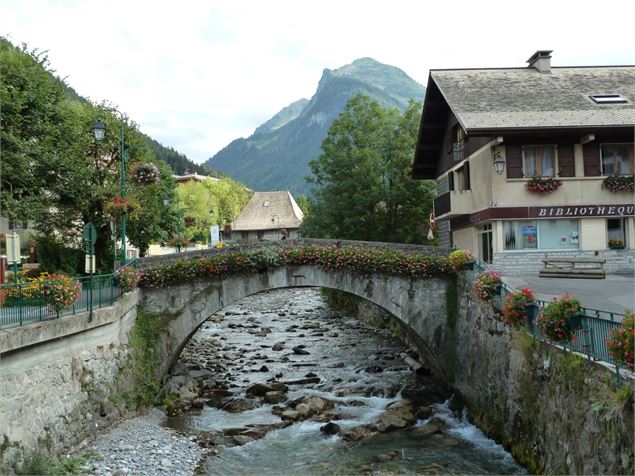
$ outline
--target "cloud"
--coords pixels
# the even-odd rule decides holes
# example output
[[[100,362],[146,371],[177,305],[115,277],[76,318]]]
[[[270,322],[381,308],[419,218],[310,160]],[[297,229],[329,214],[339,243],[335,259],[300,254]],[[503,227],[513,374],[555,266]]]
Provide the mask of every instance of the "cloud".
[[[623,64],[634,62],[631,20],[635,14],[635,2],[625,1],[609,2],[610,34],[600,34],[604,27],[598,24],[594,3],[538,0],[525,4],[510,1],[432,3],[403,0],[383,1],[224,1],[134,1],[23,1],[0,0],[4,31],[15,42],[26,42],[32,47],[48,49],[52,66],[81,94],[96,100],[107,99],[118,105],[156,139],[202,162],[237,137],[249,135],[256,127],[292,101],[312,95],[324,68],[337,68],[365,55],[399,67],[420,83],[426,84],[429,68],[521,66],[536,49],[554,49],[554,65]]]

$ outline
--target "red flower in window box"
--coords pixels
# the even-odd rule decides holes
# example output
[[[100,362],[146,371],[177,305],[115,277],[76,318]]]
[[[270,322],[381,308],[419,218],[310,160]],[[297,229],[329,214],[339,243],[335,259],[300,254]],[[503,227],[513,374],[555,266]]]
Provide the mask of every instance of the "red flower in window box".
[[[526,183],[526,187],[529,192],[542,193],[550,193],[558,189],[563,183],[559,180],[548,177],[546,178],[538,177],[534,177]]]

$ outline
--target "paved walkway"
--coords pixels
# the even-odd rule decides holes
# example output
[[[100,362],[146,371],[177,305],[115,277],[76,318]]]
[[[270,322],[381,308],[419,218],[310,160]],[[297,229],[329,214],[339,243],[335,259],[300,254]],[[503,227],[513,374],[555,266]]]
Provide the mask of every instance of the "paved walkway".
[[[535,291],[538,299],[548,301],[555,296],[566,294],[574,295],[578,297],[584,307],[598,309],[613,312],[624,313],[625,309],[635,309],[635,275],[607,275],[606,279],[542,278],[534,276],[503,276],[503,281],[510,286],[517,289],[527,287]]]

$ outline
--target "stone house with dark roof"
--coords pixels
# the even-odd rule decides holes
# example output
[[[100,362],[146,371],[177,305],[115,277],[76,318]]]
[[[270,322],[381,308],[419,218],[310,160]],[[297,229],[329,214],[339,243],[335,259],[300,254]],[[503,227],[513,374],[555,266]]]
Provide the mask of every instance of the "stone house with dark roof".
[[[430,70],[412,173],[414,178],[437,180],[437,197],[434,205],[440,245],[470,249],[481,259],[508,274],[534,272],[541,268],[543,259],[557,256],[578,258],[603,256],[608,272],[633,272],[635,233],[633,192],[635,101],[635,66],[551,67],[551,51],[538,51],[529,60],[526,68],[507,68]],[[612,250],[612,246],[623,242],[625,250]]]
[[[277,191],[273,192],[255,192],[245,207],[231,225],[231,238],[238,241],[259,240],[274,241],[284,239],[293,239],[298,238],[298,230],[303,220],[303,213],[292,196],[288,191]]]

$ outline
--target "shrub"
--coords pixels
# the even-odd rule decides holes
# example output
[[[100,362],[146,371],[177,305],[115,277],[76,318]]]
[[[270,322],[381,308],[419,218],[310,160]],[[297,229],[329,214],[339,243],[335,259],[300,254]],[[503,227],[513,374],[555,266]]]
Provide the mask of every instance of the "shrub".
[[[502,312],[505,322],[510,325],[517,326],[527,321],[529,317],[527,313],[527,306],[535,303],[535,297],[533,291],[527,288],[524,288],[519,291],[515,291],[507,295],[504,301]]]
[[[50,276],[48,280],[44,283],[43,292],[47,299],[49,305],[54,309],[58,316],[63,310],[68,308],[77,302],[81,294],[82,286],[78,281],[66,275],[57,274]]]
[[[538,326],[542,334],[550,340],[560,342],[568,342],[575,339],[575,330],[572,325],[571,320],[572,316],[580,311],[581,307],[580,301],[574,296],[566,296],[554,297],[551,301],[542,311],[537,321]]]
[[[469,250],[458,249],[452,252],[448,257],[448,264],[451,270],[457,275],[461,273],[466,267],[469,262],[473,261],[473,257]]]
[[[475,280],[473,285],[476,295],[481,299],[485,301],[490,301],[492,297],[499,293],[500,288],[502,285],[502,281],[498,272],[489,270],[480,274]]]
[[[632,371],[634,370],[634,349],[635,327],[635,317],[632,311],[627,311],[626,316],[620,327],[612,331],[606,341],[609,353],[615,364],[625,367]]]
[[[134,267],[130,266],[123,266],[117,273],[117,277],[119,284],[122,289],[124,293],[134,290],[137,286],[140,278],[140,274]]]
[[[542,193],[550,193],[558,189],[563,183],[559,180],[548,177],[546,178],[538,177],[534,177],[526,183],[526,187],[529,192]]]

